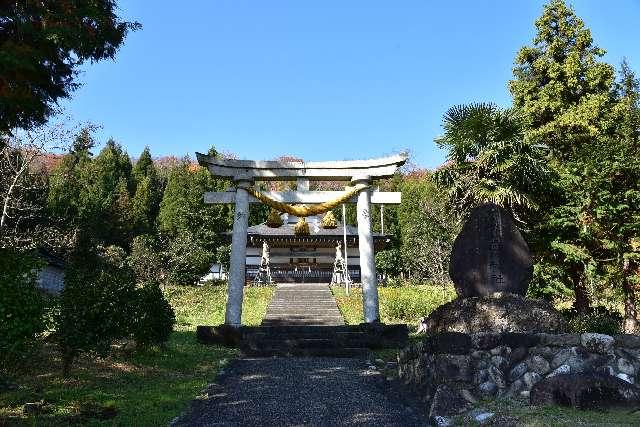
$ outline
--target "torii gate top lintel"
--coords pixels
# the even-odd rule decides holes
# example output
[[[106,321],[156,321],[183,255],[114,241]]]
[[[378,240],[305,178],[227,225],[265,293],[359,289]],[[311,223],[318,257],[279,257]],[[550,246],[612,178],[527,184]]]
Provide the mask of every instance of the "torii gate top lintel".
[[[390,177],[408,160],[405,153],[376,159],[360,160],[310,162],[261,161],[226,159],[219,159],[200,153],[196,153],[197,159],[200,165],[208,168],[213,175],[228,179],[253,181],[258,180],[264,181],[273,180],[294,180],[298,179],[321,180],[350,181],[355,177],[382,178]]]

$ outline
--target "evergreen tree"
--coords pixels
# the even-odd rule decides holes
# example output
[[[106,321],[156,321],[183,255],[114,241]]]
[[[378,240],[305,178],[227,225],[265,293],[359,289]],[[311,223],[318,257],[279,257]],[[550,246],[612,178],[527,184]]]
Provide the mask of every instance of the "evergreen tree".
[[[68,97],[79,85],[76,79],[80,66],[86,61],[96,62],[105,59],[113,59],[118,49],[123,43],[128,32],[140,28],[139,23],[122,21],[116,14],[117,5],[114,0],[81,0],[72,2],[38,1],[3,2],[1,8],[0,44],[1,48],[0,67],[2,74],[0,81],[0,133],[16,127],[28,128],[45,123],[48,117],[56,110],[58,101]]]
[[[159,211],[160,204],[162,197],[162,186],[148,147],[145,147],[140,157],[133,168],[132,175],[135,187],[135,191],[133,199],[133,215],[135,227],[135,232],[137,235],[144,234],[151,232],[155,224]]]
[[[592,200],[585,184],[593,174],[590,158],[596,145],[601,144],[610,132],[611,123],[608,119],[612,104],[611,90],[614,77],[614,68],[600,60],[605,51],[594,45],[590,32],[572,10],[561,0],[552,0],[544,9],[542,16],[535,23],[537,30],[533,45],[522,48],[517,55],[513,81],[509,82],[514,105],[525,121],[525,141],[546,149],[553,183],[548,190],[550,197],[540,211],[545,213],[536,232],[546,259],[562,264],[575,293],[575,310],[585,312],[591,306],[586,284],[589,272],[593,270],[596,262],[590,249],[595,242],[587,221],[594,215]]]
[[[80,196],[79,216],[82,226],[96,238],[105,244],[116,244],[121,245],[127,243],[131,237],[124,224],[132,218],[130,198],[131,178],[131,162],[126,152],[114,140],[110,140],[91,164],[80,172],[80,180],[83,184]]]
[[[187,159],[171,170],[161,204],[158,220],[160,230],[172,237],[182,233],[189,233],[203,248],[212,253],[223,241],[222,233],[228,231],[232,225],[232,209],[225,205],[208,205],[203,202],[203,196],[206,191],[224,191],[228,183],[222,180],[213,178],[207,169],[198,167],[194,168]]]
[[[626,62],[622,62],[620,78],[616,85],[614,95],[617,102],[612,113],[612,122],[616,123],[616,132],[612,137],[599,140],[599,144],[594,147],[589,169],[594,172],[586,182],[587,191],[594,207],[588,225],[595,242],[594,255],[602,265],[612,286],[621,286],[625,297],[625,309],[624,330],[632,333],[637,331],[638,323],[635,305],[635,286],[639,278],[635,274],[640,258],[640,191],[640,103],[640,84]]]
[[[81,129],[74,141],[68,154],[63,157],[61,162],[53,169],[49,176],[48,196],[47,205],[51,217],[65,227],[70,228],[78,225],[80,207],[82,203],[80,196],[83,185],[81,178],[83,170],[89,167],[92,160],[92,154],[90,150],[96,145],[92,134],[94,127],[88,126]]]
[[[402,184],[401,189],[403,195],[401,204],[398,209],[398,217],[401,239],[400,253],[404,269],[411,277],[420,279],[424,278],[444,282],[448,280],[448,261],[451,248],[459,227],[457,218],[448,202],[446,195],[441,193],[429,175],[418,179],[405,179]]]
[[[152,210],[154,207],[154,198],[152,192],[152,188],[151,179],[148,177],[143,177],[137,184],[135,194],[132,203],[132,213],[135,230],[135,234],[138,235],[145,234],[151,231],[154,219]]]

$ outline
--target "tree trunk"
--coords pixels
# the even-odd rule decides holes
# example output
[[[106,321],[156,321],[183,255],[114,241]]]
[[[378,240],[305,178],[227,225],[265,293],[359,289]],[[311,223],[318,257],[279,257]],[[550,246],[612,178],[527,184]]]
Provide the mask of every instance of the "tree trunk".
[[[625,296],[625,314],[623,324],[623,331],[626,333],[635,333],[638,327],[635,292],[633,285],[629,280],[629,277],[631,269],[629,260],[624,260],[622,264],[622,285]]]
[[[575,293],[574,309],[580,314],[588,312],[590,309],[590,305],[591,305],[583,273],[583,269],[579,266],[576,265],[571,268],[570,275],[573,283],[574,295]]]

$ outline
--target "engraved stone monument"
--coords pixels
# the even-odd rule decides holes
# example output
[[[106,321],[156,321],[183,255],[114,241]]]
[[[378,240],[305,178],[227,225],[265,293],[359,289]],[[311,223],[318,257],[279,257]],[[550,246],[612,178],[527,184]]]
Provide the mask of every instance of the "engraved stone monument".
[[[514,223],[509,213],[499,206],[488,202],[474,209],[453,244],[449,269],[450,276],[454,283],[457,294],[462,298],[480,296],[489,296],[497,292],[503,292],[524,295],[532,277],[533,265],[529,248]]]

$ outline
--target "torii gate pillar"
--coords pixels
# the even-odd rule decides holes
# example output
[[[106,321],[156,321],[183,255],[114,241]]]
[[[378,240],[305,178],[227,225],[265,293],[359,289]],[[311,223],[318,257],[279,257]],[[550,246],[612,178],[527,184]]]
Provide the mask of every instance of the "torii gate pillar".
[[[249,193],[244,189],[240,187],[236,188],[235,202],[234,221],[233,225],[229,273],[228,296],[225,317],[225,324],[237,327],[241,326],[241,322],[243,295],[245,280],[246,256],[246,250],[249,208]],[[249,180],[235,180],[236,185],[253,185],[253,182]]]
[[[380,322],[378,298],[377,277],[373,240],[371,228],[370,206],[371,204],[371,190],[368,188],[359,193],[357,200],[357,215],[358,235],[361,276],[361,282],[363,297],[364,321],[367,323]],[[354,177],[351,183],[370,185],[370,177]]]

